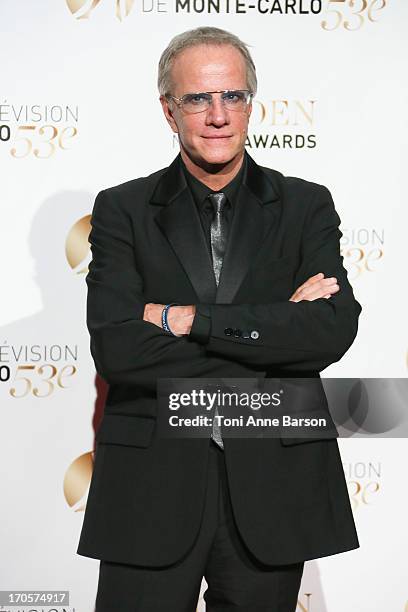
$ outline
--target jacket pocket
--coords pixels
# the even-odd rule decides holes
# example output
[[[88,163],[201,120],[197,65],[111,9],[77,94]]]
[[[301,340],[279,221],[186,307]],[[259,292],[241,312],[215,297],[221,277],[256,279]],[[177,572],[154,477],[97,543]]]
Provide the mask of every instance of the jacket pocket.
[[[337,438],[339,435],[334,422],[329,412],[322,408],[312,410],[305,412],[296,412],[286,415],[292,419],[325,419],[325,425],[313,425],[309,427],[304,425],[284,425],[282,415],[279,427],[279,431],[281,442],[284,446],[289,446],[297,444],[309,443],[314,441],[332,439]]]
[[[119,414],[105,414],[102,420],[96,435],[96,442],[104,444],[117,444],[126,446],[147,447],[150,445],[155,427],[155,419],[147,417],[123,415]]]

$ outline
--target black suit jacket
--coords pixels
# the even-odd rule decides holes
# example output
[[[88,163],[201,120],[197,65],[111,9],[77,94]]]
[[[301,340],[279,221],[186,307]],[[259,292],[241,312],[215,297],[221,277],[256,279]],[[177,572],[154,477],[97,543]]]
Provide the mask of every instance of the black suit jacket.
[[[158,378],[185,377],[238,378],[304,376],[320,383],[319,372],[342,357],[355,339],[361,306],[355,299],[339,251],[339,220],[328,188],[260,166],[246,152],[248,164],[230,234],[218,289],[197,211],[176,157],[170,167],[100,192],[95,200],[90,238],[93,258],[87,275],[88,293],[87,321],[96,371],[110,384],[104,415],[96,437],[95,464],[77,554],[100,559],[150,566],[164,566],[180,559],[190,549],[198,532],[204,500],[209,439],[166,439],[157,435],[156,382]],[[333,554],[359,547],[337,443],[335,426],[316,440],[306,438],[224,439],[225,457],[235,520],[249,550],[263,563],[286,564]],[[198,312],[190,335],[179,338],[142,319],[146,302],[196,304]],[[296,303],[287,300],[299,285],[318,272],[337,277],[341,290],[330,298]],[[316,394],[315,414],[331,419],[323,389]],[[302,402],[293,402],[292,413],[302,413]],[[243,333],[230,335],[229,328]]]

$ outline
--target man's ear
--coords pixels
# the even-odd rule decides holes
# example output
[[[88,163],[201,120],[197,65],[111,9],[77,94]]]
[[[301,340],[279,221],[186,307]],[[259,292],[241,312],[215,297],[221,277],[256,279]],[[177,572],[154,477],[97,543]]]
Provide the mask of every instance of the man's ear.
[[[175,119],[174,119],[172,110],[170,106],[169,102],[164,95],[161,95],[159,99],[161,103],[164,115],[165,115],[166,119],[170,126],[173,132],[178,133],[178,128]]]

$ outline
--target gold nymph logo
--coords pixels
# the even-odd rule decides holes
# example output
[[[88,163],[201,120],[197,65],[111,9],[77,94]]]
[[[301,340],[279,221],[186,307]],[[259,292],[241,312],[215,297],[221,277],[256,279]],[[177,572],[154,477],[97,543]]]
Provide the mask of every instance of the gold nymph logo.
[[[72,14],[76,16],[77,19],[87,19],[100,2],[100,0],[66,0],[68,7]],[[133,8],[134,0],[114,0],[116,17],[121,21],[123,17],[127,17]]]
[[[68,233],[65,246],[65,252],[67,260],[71,268],[76,271],[77,274],[83,274],[88,272],[88,261],[90,257],[90,246],[88,239],[91,229],[91,215],[86,215],[77,221],[71,228]]]
[[[75,512],[83,512],[86,506],[87,494],[93,472],[94,456],[94,452],[87,452],[74,460],[68,468],[65,474],[63,485],[64,495],[69,506],[73,508]]]

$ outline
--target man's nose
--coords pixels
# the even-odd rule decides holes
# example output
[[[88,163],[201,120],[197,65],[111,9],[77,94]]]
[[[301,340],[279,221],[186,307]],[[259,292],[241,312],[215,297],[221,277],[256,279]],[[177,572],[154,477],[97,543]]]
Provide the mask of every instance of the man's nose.
[[[220,96],[215,97],[213,94],[212,101],[206,115],[206,121],[207,125],[213,124],[219,126],[229,123],[229,116],[228,111],[222,101]]]

